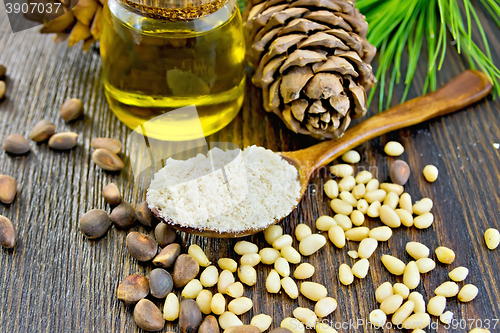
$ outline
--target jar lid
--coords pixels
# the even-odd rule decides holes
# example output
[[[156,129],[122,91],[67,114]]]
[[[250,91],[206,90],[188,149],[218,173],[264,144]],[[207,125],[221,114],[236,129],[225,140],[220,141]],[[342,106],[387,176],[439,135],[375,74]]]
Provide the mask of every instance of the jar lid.
[[[217,11],[224,6],[226,0],[119,0],[128,6],[138,11],[142,15],[152,18],[159,19],[165,19],[173,21],[187,21],[211,14]]]

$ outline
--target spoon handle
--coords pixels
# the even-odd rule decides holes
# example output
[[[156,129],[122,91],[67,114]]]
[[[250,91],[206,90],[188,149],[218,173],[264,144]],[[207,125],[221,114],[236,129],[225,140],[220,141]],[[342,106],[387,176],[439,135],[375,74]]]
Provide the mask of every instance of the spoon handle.
[[[369,118],[347,130],[343,136],[336,140],[325,141],[305,149],[294,152],[283,153],[296,160],[311,173],[316,169],[329,163],[346,152],[369,140],[392,131],[415,125],[436,117],[445,115],[461,109],[480,100],[489,94],[492,89],[492,85],[486,75],[480,71],[468,70],[460,74],[436,91],[408,101]]]

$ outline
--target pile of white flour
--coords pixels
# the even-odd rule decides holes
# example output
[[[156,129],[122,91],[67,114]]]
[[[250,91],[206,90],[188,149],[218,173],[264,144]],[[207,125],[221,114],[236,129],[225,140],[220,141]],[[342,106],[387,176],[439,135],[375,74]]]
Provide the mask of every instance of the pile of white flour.
[[[149,207],[158,209],[164,218],[182,225],[201,229],[206,228],[220,232],[237,231],[262,228],[270,225],[275,221],[288,215],[297,204],[300,197],[300,185],[296,168],[281,158],[279,154],[255,145],[241,150],[223,151],[217,148],[210,150],[206,156],[201,154],[186,161],[168,159],[164,168],[157,172],[147,192],[147,200]]]

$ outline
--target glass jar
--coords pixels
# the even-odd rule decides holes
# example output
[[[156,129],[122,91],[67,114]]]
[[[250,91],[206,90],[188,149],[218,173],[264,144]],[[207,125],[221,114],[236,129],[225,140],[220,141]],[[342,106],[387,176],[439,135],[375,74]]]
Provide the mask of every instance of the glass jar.
[[[216,132],[232,121],[239,111],[243,102],[245,82],[245,48],[241,17],[236,0],[142,0],[108,0],[100,45],[103,67],[103,77],[106,96],[113,112],[126,125],[134,129],[147,122],[147,136],[162,140],[175,141],[193,140]],[[197,113],[175,111],[181,108],[192,105],[196,106]]]

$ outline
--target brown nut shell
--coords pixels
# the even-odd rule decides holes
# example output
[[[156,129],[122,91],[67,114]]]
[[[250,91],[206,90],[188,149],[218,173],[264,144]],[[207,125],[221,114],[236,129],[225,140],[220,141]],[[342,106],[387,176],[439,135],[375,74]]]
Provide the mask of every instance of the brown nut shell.
[[[110,183],[103,188],[102,193],[103,197],[107,203],[114,206],[120,204],[122,200],[122,196],[117,187],[114,183]]]
[[[116,225],[121,228],[127,228],[131,227],[134,223],[135,219],[135,211],[132,205],[126,201],[122,201],[119,205],[114,208],[111,213],[110,216],[111,221]]]
[[[95,164],[101,168],[107,171],[121,171],[124,167],[123,161],[119,157],[108,150],[103,148],[99,148],[94,151],[92,155],[92,158]]]
[[[156,256],[158,249],[158,245],[154,239],[151,236],[137,232],[132,232],[127,235],[126,242],[126,246],[131,256],[136,259],[140,261],[145,262],[152,260]]]
[[[200,325],[202,321],[202,314],[200,309],[198,305],[194,300],[190,299],[185,299],[180,303],[179,322],[180,329],[182,333],[195,333]]]
[[[17,191],[17,184],[16,180],[12,177],[7,175],[0,175],[0,202],[5,203],[3,204],[8,204],[12,203],[16,195]]]
[[[409,178],[410,174],[410,168],[408,164],[406,162],[401,160],[398,160],[393,162],[390,166],[389,174],[392,182],[399,185],[405,185]]]
[[[150,288],[150,292],[153,297],[161,299],[166,297],[173,289],[173,281],[171,275],[165,270],[161,268],[156,268],[151,271],[149,276]]]
[[[40,142],[44,141],[48,139],[53,135],[54,135],[56,128],[55,124],[47,120],[43,119],[41,120],[35,124],[30,134],[30,139],[36,142]]]
[[[198,332],[199,333],[219,333],[220,329],[216,318],[212,315],[207,315],[204,319],[199,327]]]
[[[199,265],[194,258],[187,254],[181,254],[176,260],[174,266],[173,275],[174,285],[178,288],[184,287],[188,283],[198,275],[199,271]]]
[[[5,95],[6,89],[6,85],[4,81],[0,81],[0,101]]]
[[[224,332],[227,333],[260,333],[260,329],[255,326],[251,325],[244,325],[240,326],[237,326],[231,327],[225,330]]]
[[[141,328],[146,331],[158,331],[162,329],[165,325],[165,320],[161,312],[158,308],[154,303],[147,299],[141,299],[137,304],[134,309],[134,319],[137,325]]]
[[[181,249],[180,245],[176,243],[173,243],[168,245],[160,251],[160,253],[153,259],[153,263],[154,265],[159,267],[168,268],[172,266],[175,262],[179,255],[180,255]]]
[[[60,132],[62,133],[57,133],[50,137],[48,144],[50,148],[57,150],[68,150],[73,148],[77,145],[78,134],[73,132]]]
[[[127,277],[118,285],[117,292],[117,296],[119,300],[123,301],[126,306],[130,306],[135,304],[140,300],[146,297],[149,293],[149,283],[148,279],[144,276],[139,274],[134,274]]]
[[[31,149],[31,147],[28,140],[22,136],[18,134],[13,134],[6,137],[3,144],[3,149],[8,153],[16,155],[22,155],[28,153]]]
[[[137,206],[136,211],[136,219],[142,224],[146,226],[151,227],[155,226],[158,222],[158,221],[149,208],[147,203],[148,202],[144,201]]]
[[[100,137],[96,138],[94,138],[91,142],[91,147],[95,149],[99,149],[101,148],[106,149],[113,153],[113,154],[117,154],[121,151],[122,147],[122,143],[118,140],[110,138]]]
[[[80,230],[83,234],[83,235],[89,239],[96,239],[101,237],[105,235],[111,225],[111,222],[107,213],[103,210],[98,209],[94,209],[84,214],[80,220]]]
[[[161,222],[156,225],[155,230],[155,238],[160,246],[160,247],[164,247],[169,244],[174,242],[176,238],[176,231],[172,227],[165,223]]]
[[[75,98],[71,98],[71,99],[66,100],[62,105],[60,109],[60,115],[64,120],[68,122],[76,119],[82,115],[83,113],[83,104],[79,99]]]
[[[0,64],[0,78],[4,77],[7,71],[7,69],[4,65]]]
[[[15,246],[17,239],[17,233],[15,228],[11,220],[6,217],[2,215],[0,215],[0,245],[4,247],[5,248],[12,248]]]

